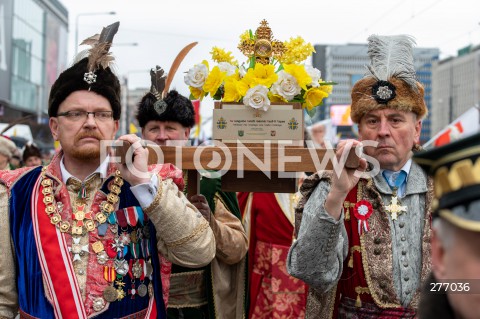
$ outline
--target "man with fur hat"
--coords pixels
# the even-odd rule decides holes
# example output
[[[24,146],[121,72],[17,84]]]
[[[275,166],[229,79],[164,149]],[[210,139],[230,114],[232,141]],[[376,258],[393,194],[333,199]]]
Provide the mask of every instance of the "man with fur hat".
[[[120,141],[131,143],[134,159],[124,165],[110,163],[111,156],[100,157],[107,146],[102,141],[113,139],[117,131],[120,114],[120,83],[111,68],[112,57],[108,52],[119,25],[118,22],[103,29],[101,34],[88,39],[83,43],[93,45],[86,57],[80,56],[75,64],[59,75],[50,92],[49,104],[50,128],[55,140],[59,141],[61,148],[48,166],[21,169],[11,173],[0,173],[0,252],[0,318],[13,318],[20,311],[20,318],[166,318],[165,304],[163,300],[159,253],[184,266],[202,266],[210,263],[215,253],[215,241],[209,225],[178,190],[183,188],[182,173],[171,164],[159,164],[148,170],[148,151],[138,137],[133,135],[121,136]]]
[[[430,210],[431,189],[426,173],[411,160],[412,152],[417,146],[421,129],[421,121],[427,112],[422,85],[416,81],[412,53],[413,39],[407,36],[369,36],[368,52],[370,56],[369,74],[355,84],[352,90],[351,118],[359,127],[359,141],[342,141],[338,144],[336,154],[339,161],[343,152],[351,146],[363,146],[364,155],[357,170],[343,168],[337,172],[319,172],[305,181],[302,187],[303,198],[296,210],[302,215],[297,240],[292,244],[287,262],[289,272],[294,276],[303,280],[313,288],[307,304],[307,318],[414,318],[418,304],[420,283],[425,279],[430,267]]]
[[[170,283],[170,288],[168,294],[168,318],[236,318],[240,319],[245,317],[244,310],[245,280],[245,258],[248,247],[247,237],[240,219],[240,211],[235,193],[221,192],[221,180],[217,178],[202,176],[200,183],[200,194],[195,194],[188,199],[199,210],[212,229],[216,239],[216,257],[210,264],[204,267],[184,267],[172,259]],[[169,91],[163,85],[165,81],[162,69],[158,67],[151,70],[152,84],[151,91],[145,95],[139,103],[137,119],[142,130],[142,135],[144,139],[152,141],[159,145],[165,145],[171,142],[183,144],[188,140],[190,129],[195,125],[193,105],[191,101],[174,90]],[[173,77],[172,73],[167,77]]]
[[[418,315],[419,319],[440,319],[449,318],[476,319],[480,318],[480,253],[479,248],[480,234],[480,133],[442,147],[417,154],[413,159],[428,171],[434,180],[435,194],[431,244],[432,272],[425,285],[421,297]]]
[[[40,149],[34,144],[32,143],[26,143],[23,150],[22,155],[23,162],[26,167],[32,167],[42,165],[42,157]]]
[[[4,136],[0,136],[0,170],[9,170],[10,168],[10,160],[12,157],[16,149],[15,143],[9,139],[10,138]]]

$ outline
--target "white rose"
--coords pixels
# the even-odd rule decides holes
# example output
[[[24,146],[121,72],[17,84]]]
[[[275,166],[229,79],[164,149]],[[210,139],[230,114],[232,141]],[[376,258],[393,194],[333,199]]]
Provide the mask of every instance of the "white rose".
[[[258,85],[254,87],[249,89],[246,94],[243,100],[244,105],[249,106],[256,109],[263,108],[264,112],[268,110],[270,106],[270,101],[268,97],[268,88],[262,85]]]
[[[227,77],[228,76],[235,74],[236,67],[231,64],[227,62],[222,62],[218,63],[218,68],[219,66],[220,71],[226,73]]]
[[[278,72],[278,80],[273,84],[271,89],[272,93],[276,94],[281,96],[287,100],[292,100],[296,95],[301,93],[301,88],[298,83],[295,77],[288,73],[282,70],[283,71]]]
[[[310,86],[315,87],[319,87],[319,81],[321,77],[321,71],[309,65],[305,65],[305,70],[310,77],[312,78],[312,82],[310,85]]]
[[[194,68],[189,69],[188,73],[185,75],[184,80],[187,85],[197,88],[202,88],[208,75],[208,69],[206,65],[202,63],[203,64],[198,64],[193,67]]]

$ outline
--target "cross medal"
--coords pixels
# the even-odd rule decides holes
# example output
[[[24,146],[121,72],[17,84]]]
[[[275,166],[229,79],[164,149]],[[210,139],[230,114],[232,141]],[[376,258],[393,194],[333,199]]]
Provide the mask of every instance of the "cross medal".
[[[394,188],[390,205],[385,206],[386,209],[391,215],[392,220],[396,220],[398,216],[404,212],[407,212],[407,206],[401,206],[397,196],[397,192],[396,188]]]

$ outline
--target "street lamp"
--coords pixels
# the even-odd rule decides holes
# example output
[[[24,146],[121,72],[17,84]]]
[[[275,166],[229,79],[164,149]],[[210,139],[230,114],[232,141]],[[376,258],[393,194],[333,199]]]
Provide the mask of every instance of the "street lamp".
[[[78,26],[79,18],[80,16],[95,15],[115,15],[116,13],[115,11],[111,11],[109,12],[94,12],[80,13],[76,15],[75,28],[75,55],[77,55],[78,51],[79,44],[78,41],[78,36],[79,24]]]

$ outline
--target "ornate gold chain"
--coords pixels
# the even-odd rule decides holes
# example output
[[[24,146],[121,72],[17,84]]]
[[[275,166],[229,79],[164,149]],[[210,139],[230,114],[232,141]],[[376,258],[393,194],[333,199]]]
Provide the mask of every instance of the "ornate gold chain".
[[[119,171],[115,171],[115,176],[113,182],[110,187],[110,192],[107,196],[107,201],[102,206],[100,212],[95,215],[94,220],[92,213],[84,211],[84,205],[79,207],[74,213],[74,219],[73,223],[63,220],[62,217],[58,211],[53,192],[53,180],[47,177],[45,173],[47,167],[43,167],[41,175],[41,184],[43,187],[42,192],[44,196],[43,202],[46,204],[45,212],[49,217],[52,224],[59,228],[61,232],[81,236],[87,233],[95,230],[97,226],[95,220],[100,224],[106,223],[108,217],[115,209],[115,205],[119,200],[119,195],[121,192],[121,188],[124,182]]]

